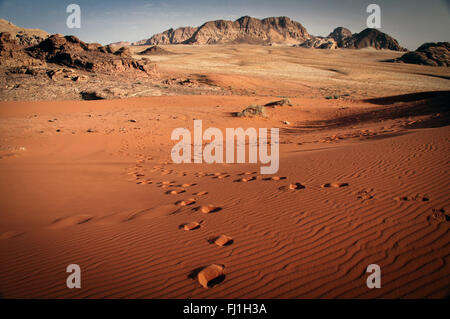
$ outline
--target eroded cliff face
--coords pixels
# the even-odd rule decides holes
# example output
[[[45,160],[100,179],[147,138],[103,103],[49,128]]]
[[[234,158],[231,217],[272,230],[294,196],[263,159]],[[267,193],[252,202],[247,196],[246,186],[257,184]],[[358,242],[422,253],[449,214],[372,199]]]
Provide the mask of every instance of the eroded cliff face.
[[[244,16],[234,21],[222,20],[210,21],[197,28],[188,27],[184,27],[176,29],[170,29],[162,33],[156,34],[149,39],[136,42],[135,45],[145,44],[150,45],[175,44],[215,44],[238,43],[261,44],[293,44],[305,41],[311,37],[306,30],[301,24],[286,17],[273,17],[262,19],[253,18],[248,16]]]
[[[133,45],[158,45],[177,44],[181,44],[191,38],[198,28],[194,27],[181,27],[176,29],[170,29],[163,32],[155,35],[148,39],[143,40],[139,41],[133,43]]]

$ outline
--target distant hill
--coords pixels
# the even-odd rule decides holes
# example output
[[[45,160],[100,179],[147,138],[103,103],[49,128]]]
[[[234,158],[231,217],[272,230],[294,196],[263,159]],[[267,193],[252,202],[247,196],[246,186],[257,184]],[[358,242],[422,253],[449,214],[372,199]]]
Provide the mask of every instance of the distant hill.
[[[406,49],[400,46],[397,40],[386,34],[376,29],[367,28],[361,32],[356,34],[344,41],[344,47],[349,48],[353,48],[358,49],[368,47],[373,47],[376,49],[387,49],[397,51],[407,51]]]
[[[154,45],[138,53],[140,55],[169,55],[174,54],[158,46]]]
[[[109,46],[122,47],[129,46],[132,44],[129,42],[125,41],[122,41],[118,42],[110,43]]]
[[[401,62],[413,64],[417,64],[433,66],[450,66],[450,42],[439,42],[437,43],[426,43],[422,45],[416,50],[405,54],[396,60],[396,62]]]
[[[397,40],[386,34],[376,29],[372,29],[368,28],[359,33],[353,34],[347,28],[339,27],[332,31],[328,37],[311,37],[311,39],[299,44],[300,47],[327,49],[341,48],[358,49],[369,47],[372,47],[376,49],[385,49],[397,51],[406,51],[406,49],[400,46]]]
[[[149,39],[147,39],[132,43],[134,45],[158,45],[177,44],[181,44],[190,38],[191,38],[198,28],[188,27],[180,27],[182,28],[172,29],[172,28],[161,33],[156,34]]]
[[[260,19],[244,16],[234,21],[222,20],[209,21],[198,27],[183,27],[175,29],[170,29],[154,35],[150,38],[132,43],[126,42],[116,42],[108,45],[112,47],[126,47],[130,45],[157,45],[180,44],[202,45],[223,44],[237,44],[241,43],[267,45],[291,45],[310,48],[331,49],[342,48],[359,49],[367,47],[372,47],[376,49],[386,49],[398,51],[408,51],[399,45],[398,41],[387,34],[375,29],[369,28],[354,34],[347,28],[341,27],[336,28],[326,37],[314,36],[309,34],[305,27],[301,24],[287,17],[271,17]],[[28,47],[39,43],[50,36],[44,30],[21,28],[5,20],[0,19],[0,32],[10,33],[17,43]],[[164,55],[160,48],[155,48],[144,54],[156,54],[158,49]]]
[[[303,26],[298,22],[294,21],[287,17],[273,17],[262,19],[253,18],[248,16],[244,16],[234,21],[222,20],[209,21],[198,27],[184,27],[176,29],[170,29],[162,33],[157,34],[146,40],[139,41],[132,44],[139,45],[186,44],[219,44],[238,43],[261,44],[293,44],[305,41],[311,37]]]

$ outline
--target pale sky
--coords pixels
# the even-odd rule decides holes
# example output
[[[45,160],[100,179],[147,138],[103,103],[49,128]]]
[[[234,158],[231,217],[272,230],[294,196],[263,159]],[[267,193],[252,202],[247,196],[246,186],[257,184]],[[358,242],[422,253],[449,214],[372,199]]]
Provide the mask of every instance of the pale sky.
[[[98,42],[104,44],[119,41],[135,41],[145,39],[156,33],[182,26],[199,26],[207,21],[220,19],[233,20],[245,15],[261,18],[273,16],[287,16],[305,26],[310,34],[326,36],[336,27],[341,26],[348,27],[354,34],[366,28],[366,7],[373,2],[381,6],[381,30],[397,39],[401,45],[413,50],[425,42],[450,41],[450,0],[369,0],[222,0],[218,1],[212,0],[110,0],[106,1],[96,0],[51,0],[47,1],[23,0],[0,0],[0,17],[22,27],[42,29],[50,33],[72,34],[87,42]],[[66,25],[67,15],[66,8],[71,2],[81,6],[81,29],[69,29]]]

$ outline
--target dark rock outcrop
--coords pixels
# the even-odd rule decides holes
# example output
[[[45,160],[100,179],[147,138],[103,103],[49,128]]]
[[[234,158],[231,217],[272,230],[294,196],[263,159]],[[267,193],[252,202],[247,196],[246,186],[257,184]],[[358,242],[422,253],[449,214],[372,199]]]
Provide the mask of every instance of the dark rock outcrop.
[[[88,44],[80,40],[74,36],[67,36],[53,35],[48,38],[37,45],[25,50],[34,58],[74,68],[82,69],[88,71],[108,74],[117,73],[141,71],[150,74],[155,72],[155,66],[149,63],[143,63],[132,58],[128,49],[123,47],[116,51],[108,46],[104,47],[97,44]]]
[[[139,41],[132,43],[134,45],[160,45],[175,44],[179,44],[183,43],[189,39],[196,32],[198,28],[192,27],[179,27],[181,28],[174,29],[172,28],[161,33],[155,34],[151,38]]]
[[[0,32],[6,32],[10,34],[12,39],[15,39],[18,45],[27,47],[35,45],[46,39],[49,35],[48,33],[42,30],[38,29],[28,29],[19,27],[8,21],[0,18]]]
[[[294,45],[297,47],[311,48],[324,49],[334,49],[338,48],[337,42],[332,38],[324,37],[311,37],[313,38],[309,39],[298,45]]]
[[[328,38],[331,38],[335,40],[338,47],[340,48],[345,47],[345,43],[352,37],[352,32],[348,29],[344,27],[336,27],[328,36]]]
[[[426,43],[422,45],[415,51],[409,52],[405,54],[401,57],[395,60],[398,62],[401,62],[413,64],[417,64],[433,66],[450,66],[450,42],[439,42],[437,43]]]
[[[407,50],[400,46],[397,40],[386,34],[376,29],[367,28],[361,32],[356,34],[344,41],[344,45],[343,47],[347,48],[362,49],[360,48],[372,47],[376,49],[387,49],[397,51],[405,51]]]
[[[10,67],[19,67],[36,66],[45,65],[44,61],[34,59],[23,50],[27,47],[26,46],[18,42],[17,39],[7,32],[2,32],[4,33],[0,33],[0,65]]]
[[[380,31],[375,29],[366,29],[359,33],[353,34],[346,28],[342,27],[338,27],[326,37],[317,37],[313,36],[309,39],[295,46],[308,48],[331,49],[341,48],[358,49],[372,47],[376,49],[385,49],[397,51],[406,51],[395,39]]]
[[[150,47],[138,53],[140,55],[169,55],[174,54],[160,47],[155,45],[155,46]]]

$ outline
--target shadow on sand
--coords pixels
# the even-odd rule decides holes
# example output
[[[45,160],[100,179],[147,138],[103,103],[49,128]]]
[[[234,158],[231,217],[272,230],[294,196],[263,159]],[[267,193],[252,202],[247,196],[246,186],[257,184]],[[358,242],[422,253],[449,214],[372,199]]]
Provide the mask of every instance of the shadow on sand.
[[[375,107],[368,110],[353,114],[327,120],[305,122],[290,128],[282,128],[280,131],[286,134],[294,134],[306,131],[311,131],[342,127],[368,122],[376,122],[382,120],[386,120],[411,117],[414,116],[433,115],[428,119],[424,120],[408,126],[408,128],[425,128],[446,126],[450,124],[450,91],[434,91],[430,92],[424,92],[368,99],[362,101],[376,105]]]

